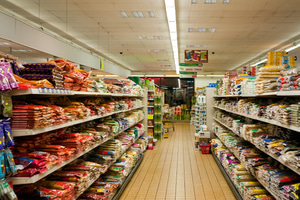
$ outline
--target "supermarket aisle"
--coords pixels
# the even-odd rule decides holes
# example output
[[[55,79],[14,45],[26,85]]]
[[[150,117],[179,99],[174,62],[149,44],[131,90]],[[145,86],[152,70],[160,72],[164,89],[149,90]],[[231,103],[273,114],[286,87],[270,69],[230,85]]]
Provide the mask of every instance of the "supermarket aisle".
[[[177,123],[175,126],[175,132],[171,132],[168,139],[163,139],[161,144],[154,150],[150,150],[146,152],[143,162],[133,177],[120,199],[123,200],[141,200],[145,199],[158,200],[168,199],[171,200],[180,199],[193,200],[191,199],[212,200],[214,199],[219,200],[234,200],[235,198],[225,180],[214,160],[212,155],[204,155],[194,149],[194,127],[187,123]]]

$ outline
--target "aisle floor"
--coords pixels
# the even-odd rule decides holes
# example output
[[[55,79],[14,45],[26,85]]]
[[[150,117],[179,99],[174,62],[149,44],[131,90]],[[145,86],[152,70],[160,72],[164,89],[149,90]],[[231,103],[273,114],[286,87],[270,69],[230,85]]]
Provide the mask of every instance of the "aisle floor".
[[[143,161],[123,193],[120,200],[137,200],[152,199],[161,200],[165,199],[170,200],[215,200],[235,200],[235,198],[222,174],[214,160],[211,154],[202,154],[194,149],[194,126],[192,126],[188,123],[175,123],[175,132],[170,132],[168,139],[162,139],[162,142],[153,150],[146,151]]]

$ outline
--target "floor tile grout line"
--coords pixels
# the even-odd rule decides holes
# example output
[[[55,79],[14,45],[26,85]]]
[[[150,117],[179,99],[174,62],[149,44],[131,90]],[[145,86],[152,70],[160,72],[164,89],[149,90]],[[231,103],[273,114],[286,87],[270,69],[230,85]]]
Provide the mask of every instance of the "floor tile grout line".
[[[167,144],[167,149],[165,153],[165,155],[162,154],[165,152],[161,152],[160,158],[164,156],[164,157],[163,164],[165,163],[167,156],[166,157],[168,150],[169,152],[170,145],[171,144],[166,141],[164,141],[163,142],[164,138],[161,143],[160,145],[165,145],[166,142]],[[153,175],[151,179],[150,184],[151,185],[153,181],[154,175]],[[149,192],[150,186],[147,191],[146,198]],[[156,170],[159,164],[160,163],[158,163],[155,168],[155,170]],[[156,189],[156,193],[157,195],[157,191]],[[160,175],[161,177],[161,172]]]

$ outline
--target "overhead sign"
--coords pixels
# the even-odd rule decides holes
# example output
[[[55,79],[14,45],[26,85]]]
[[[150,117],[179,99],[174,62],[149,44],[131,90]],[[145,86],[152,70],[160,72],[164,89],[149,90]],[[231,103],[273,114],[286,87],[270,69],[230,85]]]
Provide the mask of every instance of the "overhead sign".
[[[179,72],[179,77],[182,78],[196,78],[197,76],[197,72]]]
[[[202,67],[203,65],[203,63],[180,63],[179,66],[184,67]]]
[[[192,72],[199,71],[203,71],[203,67],[180,67],[180,71],[188,71]]]
[[[185,62],[188,63],[208,63],[208,50],[185,50]]]

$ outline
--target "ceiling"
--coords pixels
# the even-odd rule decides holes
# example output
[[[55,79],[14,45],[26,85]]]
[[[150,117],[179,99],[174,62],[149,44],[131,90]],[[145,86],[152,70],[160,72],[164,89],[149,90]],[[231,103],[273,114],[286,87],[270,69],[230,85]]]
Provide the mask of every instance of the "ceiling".
[[[122,66],[134,72],[156,72],[161,71],[168,72],[175,71],[174,61],[168,27],[168,23],[163,0],[42,0],[0,0],[1,10],[5,12],[12,12],[28,20],[69,40],[116,62]],[[209,63],[204,64],[204,71],[209,72],[222,72],[236,68],[243,64],[247,64],[251,61],[255,61],[269,50],[276,50],[300,39],[300,0],[232,0],[227,4],[223,4],[223,0],[216,0],[216,4],[205,4],[203,0],[197,0],[197,4],[192,4],[190,0],[176,0],[176,11],[179,53],[180,63],[184,61],[184,50],[189,49],[209,50]],[[132,11],[142,12],[144,17],[134,17]],[[198,32],[198,28],[206,28],[206,32]],[[123,17],[120,12],[125,12],[129,17]],[[149,12],[154,12],[154,17],[149,16]],[[188,32],[189,28],[193,29],[193,32]],[[215,32],[209,31],[215,28]],[[26,53],[30,55],[31,51]],[[0,44],[0,52],[2,47]]]

